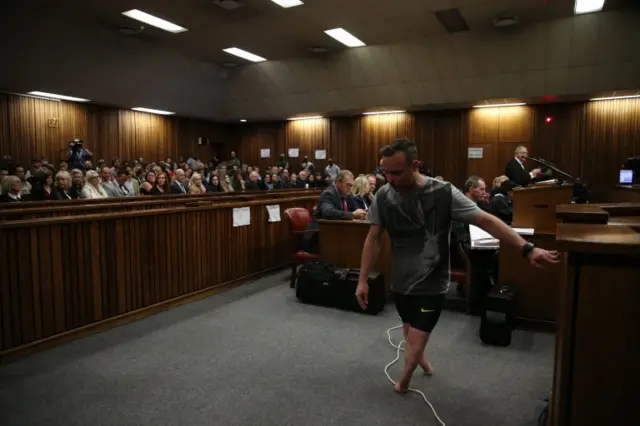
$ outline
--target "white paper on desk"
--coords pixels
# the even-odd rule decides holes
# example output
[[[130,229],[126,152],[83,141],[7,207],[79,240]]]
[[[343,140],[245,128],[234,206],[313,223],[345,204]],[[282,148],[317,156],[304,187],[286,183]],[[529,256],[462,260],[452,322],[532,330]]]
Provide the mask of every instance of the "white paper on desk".
[[[514,231],[520,235],[530,236],[535,234],[535,232],[534,228],[512,228]]]
[[[268,205],[264,206],[266,207],[269,217],[269,222],[280,222],[281,220],[280,207],[279,205]]]
[[[322,160],[326,159],[326,150],[315,150],[315,159],[318,160]]]
[[[260,152],[261,158],[269,158],[270,156],[270,149],[261,149]]]
[[[473,225],[469,225],[469,229],[472,247],[499,247],[499,240],[480,228]]]
[[[299,156],[299,149],[297,148],[289,148],[288,152],[288,156],[291,158],[298,158]]]
[[[245,226],[250,225],[251,214],[250,207],[242,207],[240,208],[233,208],[233,227]]]

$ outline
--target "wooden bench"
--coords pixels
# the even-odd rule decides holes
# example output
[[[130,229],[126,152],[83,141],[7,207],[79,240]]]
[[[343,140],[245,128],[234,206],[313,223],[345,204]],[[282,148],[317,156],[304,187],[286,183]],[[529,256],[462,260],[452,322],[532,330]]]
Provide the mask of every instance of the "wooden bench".
[[[294,197],[269,197],[243,202],[216,203],[206,206],[161,208],[12,221],[0,223],[0,349],[0,361],[86,335],[231,288],[245,278],[257,276],[287,265],[291,260],[286,238],[287,224],[283,221],[270,223],[266,205],[279,204],[282,217],[285,209],[292,207],[313,208],[320,196],[316,194]],[[233,227],[233,210],[237,207],[251,207],[251,225],[239,227]]]
[[[145,197],[124,197],[105,199],[15,203],[4,203],[4,205],[11,205],[22,204],[21,208],[14,208],[0,209],[0,221],[9,221],[53,217],[71,216],[101,213],[135,211],[162,208],[183,208],[189,204],[197,203],[201,205],[205,203],[235,202],[265,199],[272,199],[303,196],[319,194],[319,190],[291,189],[292,190],[269,191],[260,191],[226,194],[227,193],[213,194],[177,195]]]

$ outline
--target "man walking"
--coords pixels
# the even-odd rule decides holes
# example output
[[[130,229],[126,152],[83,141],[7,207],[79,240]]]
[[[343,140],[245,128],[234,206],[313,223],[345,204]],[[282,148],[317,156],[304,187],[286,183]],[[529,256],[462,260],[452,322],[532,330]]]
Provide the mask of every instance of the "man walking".
[[[368,302],[368,287],[367,278],[377,260],[384,230],[388,232],[391,240],[393,259],[391,281],[396,307],[403,324],[405,340],[405,359],[403,377],[395,384],[395,392],[407,393],[412,375],[419,364],[426,374],[433,374],[433,368],[424,357],[425,346],[439,318],[450,278],[450,245],[449,238],[452,220],[458,220],[478,226],[500,240],[504,245],[520,251],[534,266],[541,267],[546,263],[557,263],[558,253],[536,248],[498,219],[483,211],[450,183],[434,179],[420,174],[417,148],[414,142],[406,139],[399,139],[381,150],[382,157],[381,166],[388,183],[379,190],[367,214],[371,226],[363,248],[360,277],[355,296],[364,310]]]

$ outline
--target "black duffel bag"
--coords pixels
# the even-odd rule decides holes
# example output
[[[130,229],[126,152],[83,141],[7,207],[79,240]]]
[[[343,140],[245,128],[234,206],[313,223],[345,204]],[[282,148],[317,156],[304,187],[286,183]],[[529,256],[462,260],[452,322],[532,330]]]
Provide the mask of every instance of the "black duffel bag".
[[[330,263],[316,261],[311,263],[304,264],[299,270],[296,281],[296,296],[301,302],[318,305],[335,307],[338,299],[338,291],[336,283],[336,270]]]
[[[337,307],[341,309],[374,315],[382,311],[386,302],[384,279],[382,274],[375,272],[370,273],[368,277],[369,290],[368,297],[368,304],[366,310],[363,310],[358,303],[355,293],[360,275],[360,269],[338,269],[336,272],[336,278],[339,294],[337,302]]]

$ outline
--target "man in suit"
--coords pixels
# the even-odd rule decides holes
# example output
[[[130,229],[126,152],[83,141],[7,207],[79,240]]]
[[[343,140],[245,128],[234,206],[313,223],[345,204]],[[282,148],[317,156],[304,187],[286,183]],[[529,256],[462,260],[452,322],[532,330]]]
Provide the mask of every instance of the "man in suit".
[[[349,170],[341,170],[337,176],[335,182],[324,190],[321,194],[319,200],[313,219],[344,220],[362,220],[366,218],[367,212],[363,210],[359,209],[352,212],[348,211],[346,199],[350,193],[354,183],[354,176]]]
[[[308,231],[303,239],[303,245],[306,251],[313,253],[317,253],[318,247],[317,232],[313,232],[319,228],[316,219],[339,220],[362,220],[366,218],[367,212],[361,209],[350,212],[348,208],[346,200],[351,191],[354,183],[354,176],[349,170],[341,170],[336,177],[335,182],[324,190],[321,194],[311,222],[306,229]]]
[[[516,148],[514,157],[507,163],[505,175],[509,178],[509,180],[520,186],[528,186],[542,171],[538,168],[528,171],[526,170],[524,165],[528,152],[526,146],[521,145]]]
[[[173,181],[171,185],[171,192],[174,194],[188,194],[188,186],[186,182],[186,177],[185,172],[181,169],[175,170],[175,172]]]
[[[123,168],[117,171],[115,180],[107,184],[102,185],[109,197],[124,197],[128,195],[128,190],[125,185],[128,178],[128,174]]]

